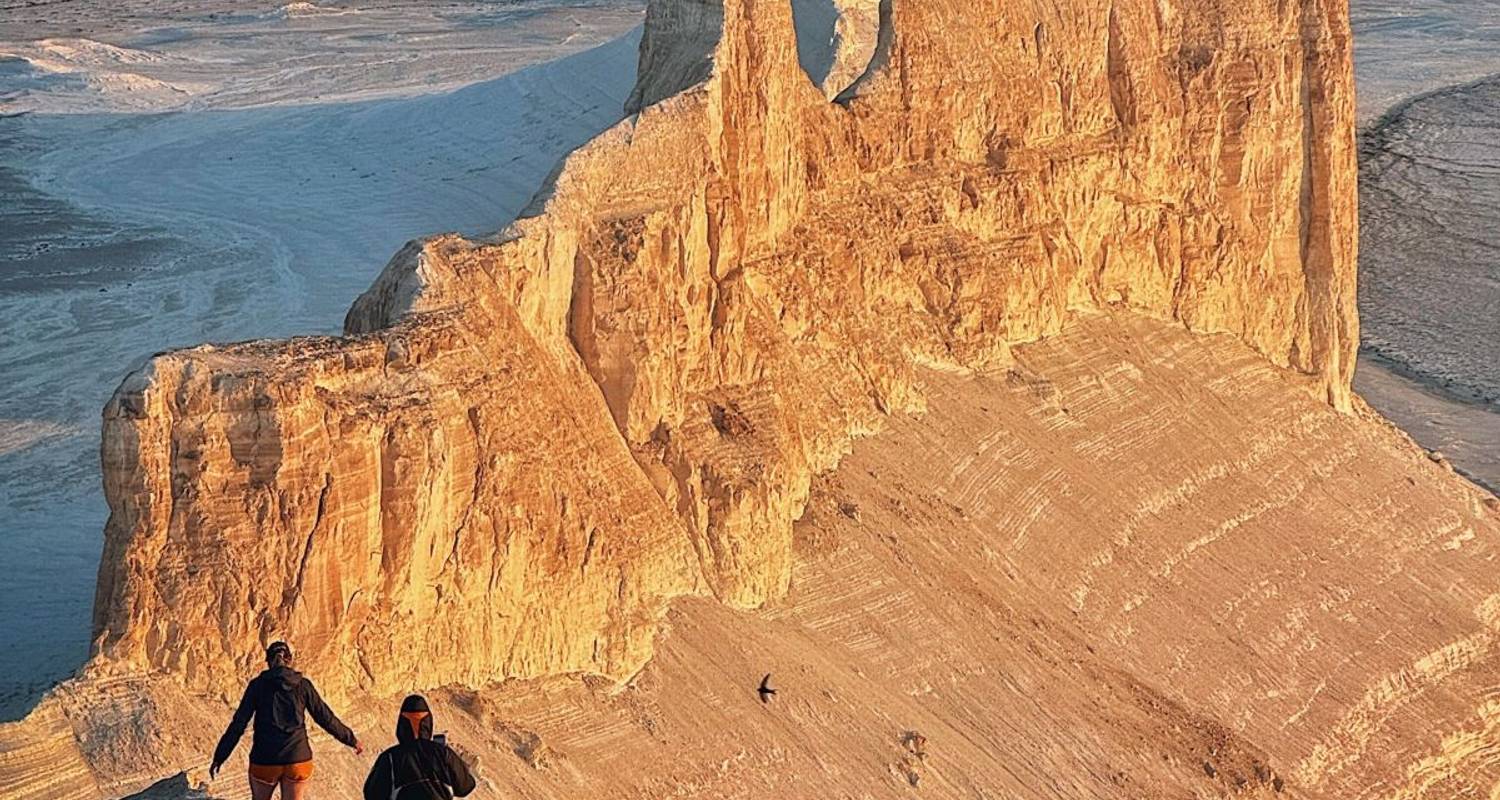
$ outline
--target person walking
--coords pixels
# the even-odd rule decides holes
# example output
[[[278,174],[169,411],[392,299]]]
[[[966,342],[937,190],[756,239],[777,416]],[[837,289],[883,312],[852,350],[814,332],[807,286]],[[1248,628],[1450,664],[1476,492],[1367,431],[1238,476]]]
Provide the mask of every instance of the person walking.
[[[304,717],[310,714],[314,721],[337,740],[362,755],[364,747],[353,731],[343,724],[323,700],[312,682],[292,668],[294,656],[286,642],[278,641],[268,647],[266,653],[267,669],[251,680],[225,732],[216,746],[209,777],[214,778],[232,753],[253,716],[254,729],[249,757],[249,781],[253,800],[269,800],[279,786],[282,800],[304,800],[313,768],[313,758]]]
[[[475,780],[467,766],[457,754],[442,741],[433,740],[433,720],[427,701],[421,695],[410,695],[403,701],[396,727],[397,744],[381,753],[372,767],[363,788],[364,800],[449,800],[470,794],[476,786]]]

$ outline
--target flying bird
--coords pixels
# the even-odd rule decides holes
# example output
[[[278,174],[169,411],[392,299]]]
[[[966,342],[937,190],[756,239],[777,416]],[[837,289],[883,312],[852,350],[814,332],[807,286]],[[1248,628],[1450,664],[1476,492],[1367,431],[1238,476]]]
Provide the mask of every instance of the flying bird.
[[[770,673],[767,673],[763,678],[757,690],[761,700],[764,703],[769,703],[771,696],[776,695],[776,690],[769,686]]]

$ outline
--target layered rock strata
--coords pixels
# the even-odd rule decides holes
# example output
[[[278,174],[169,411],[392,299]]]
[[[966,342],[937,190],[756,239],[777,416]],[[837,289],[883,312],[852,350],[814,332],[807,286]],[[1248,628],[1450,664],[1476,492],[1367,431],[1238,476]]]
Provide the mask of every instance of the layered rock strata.
[[[161,355],[126,380],[106,409],[103,454],[110,509],[95,615],[98,659],[123,667],[175,672],[195,691],[231,692],[266,639],[292,637],[333,695],[572,672],[628,677],[647,661],[654,624],[672,597],[703,592],[738,608],[776,601],[791,580],[793,522],[804,510],[811,480],[890,415],[924,407],[916,366],[982,372],[1009,364],[1011,346],[1047,336],[1089,310],[1121,306],[1202,332],[1230,332],[1274,364],[1312,376],[1309,386],[1337,409],[1348,410],[1355,343],[1353,109],[1347,9],[1343,0],[882,1],[870,61],[832,103],[798,66],[791,8],[785,0],[655,0],[649,6],[631,117],[567,159],[526,217],[492,240],[440,237],[408,245],[348,312],[346,336],[201,348]]]
[[[1492,567],[1500,537],[1500,507],[1362,408],[1344,415],[1307,395],[1312,379],[1278,369],[1228,335],[1203,336],[1131,314],[1094,314],[1070,323],[1061,334],[1016,348],[1013,366],[984,375],[922,371],[928,413],[896,416],[813,483],[808,506],[794,528],[794,578],[787,597],[758,612],[734,612],[711,598],[679,599],[663,621],[652,660],[624,686],[573,677],[430,690],[439,723],[473,761],[489,796],[539,798],[809,797],[1220,798],[1429,798],[1484,797],[1500,776],[1493,677],[1500,662],[1500,577]],[[246,798],[243,773],[232,764],[207,793],[193,792],[231,707],[183,692],[170,676],[107,678],[104,663],[52,694],[26,722],[0,725],[0,798]],[[314,731],[319,799],[357,798],[371,763]],[[388,743],[399,696],[359,694],[337,708],[373,748]],[[754,689],[768,670],[781,694],[762,705]]]

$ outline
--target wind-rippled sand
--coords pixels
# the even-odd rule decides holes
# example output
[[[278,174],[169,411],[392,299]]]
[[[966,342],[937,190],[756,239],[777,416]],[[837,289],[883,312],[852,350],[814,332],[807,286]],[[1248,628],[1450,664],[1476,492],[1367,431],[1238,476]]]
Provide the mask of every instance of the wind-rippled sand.
[[[405,240],[438,232],[487,233],[513,219],[561,156],[619,119],[633,80],[642,3],[629,0],[325,4],[96,2],[11,7],[0,17],[0,184],[0,430],[0,562],[7,565],[8,590],[0,594],[0,719],[19,716],[50,683],[69,674],[87,655],[90,608],[105,510],[98,467],[99,411],[122,377],[155,351],[205,342],[336,331],[349,304]]]

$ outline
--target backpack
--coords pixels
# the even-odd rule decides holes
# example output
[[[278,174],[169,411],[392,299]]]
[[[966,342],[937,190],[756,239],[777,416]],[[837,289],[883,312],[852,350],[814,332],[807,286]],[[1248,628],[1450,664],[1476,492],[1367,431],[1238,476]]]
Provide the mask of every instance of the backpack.
[[[429,773],[426,754],[419,743],[416,743],[416,760],[419,772],[424,776],[417,780],[397,786],[394,759],[395,752],[400,748],[394,748],[387,753],[391,787],[390,800],[397,800],[400,793],[406,789],[420,784],[429,783],[436,787],[438,796],[447,800],[452,800],[452,794],[447,784]]]

